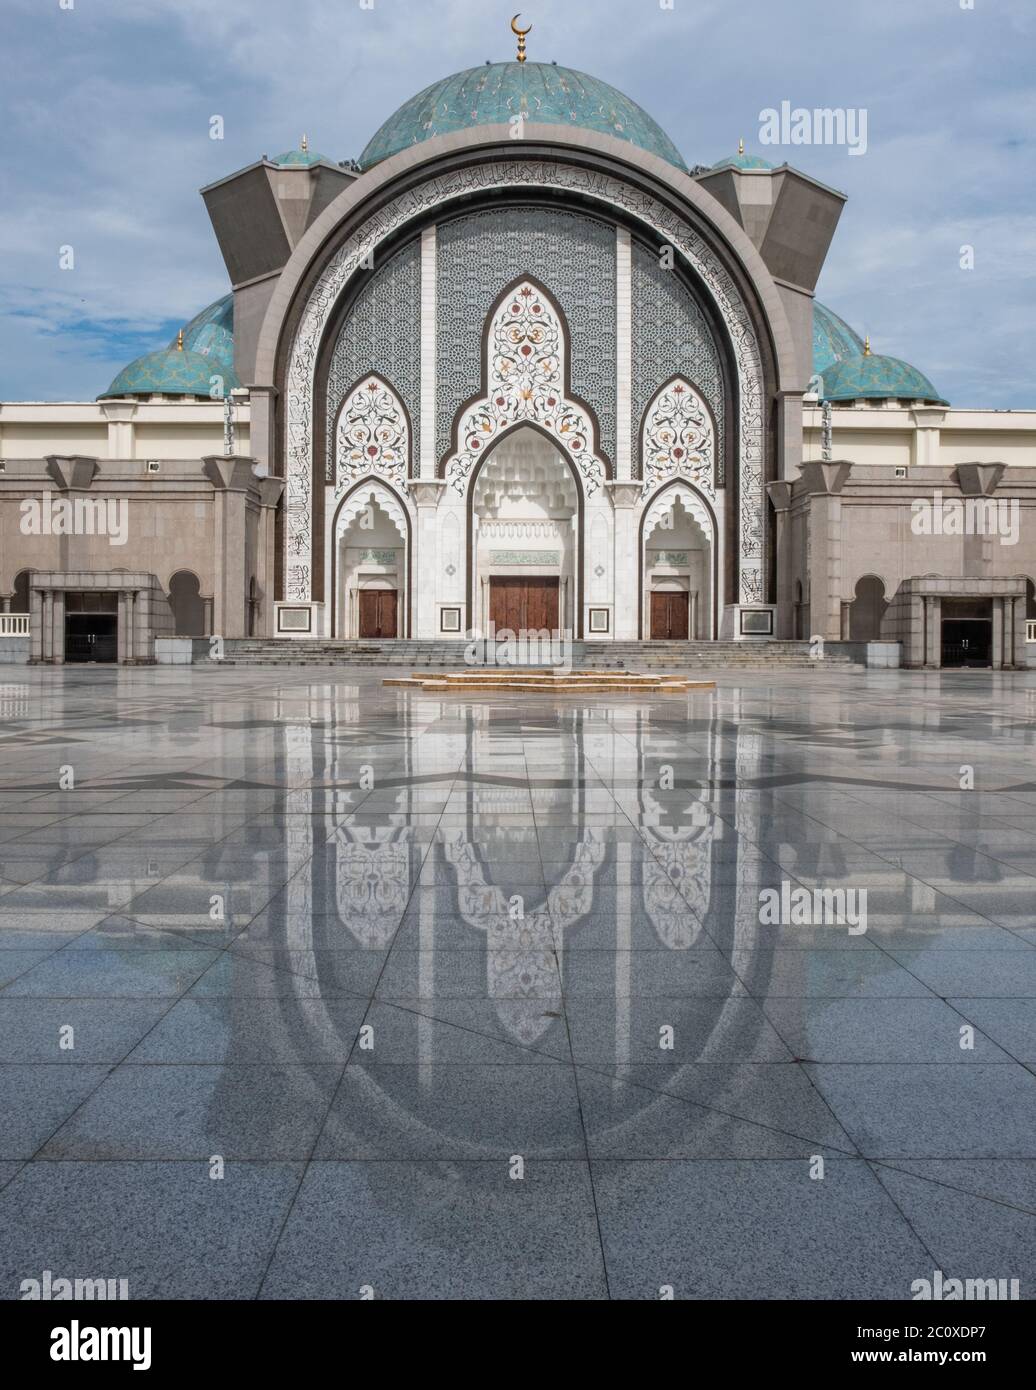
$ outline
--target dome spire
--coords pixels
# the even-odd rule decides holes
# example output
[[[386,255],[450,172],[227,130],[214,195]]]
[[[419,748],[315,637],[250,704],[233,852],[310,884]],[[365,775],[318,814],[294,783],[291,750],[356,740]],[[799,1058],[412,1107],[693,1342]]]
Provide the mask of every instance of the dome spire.
[[[178,352],[184,352],[184,332],[182,328],[178,331],[176,348]]]
[[[739,156],[743,156],[745,152],[745,147],[743,138],[739,139],[738,154]]]
[[[308,151],[308,139],[306,133],[303,133],[301,137],[300,149],[303,153]]]
[[[865,339],[864,350],[863,356],[867,357],[871,356],[871,344],[869,335],[867,335]]]
[[[531,32],[532,24],[523,30],[516,27],[516,22],[520,15],[520,11],[512,17],[510,25],[512,32],[518,37],[517,58],[517,63],[524,64],[526,60],[526,48],[525,39],[527,34]]]

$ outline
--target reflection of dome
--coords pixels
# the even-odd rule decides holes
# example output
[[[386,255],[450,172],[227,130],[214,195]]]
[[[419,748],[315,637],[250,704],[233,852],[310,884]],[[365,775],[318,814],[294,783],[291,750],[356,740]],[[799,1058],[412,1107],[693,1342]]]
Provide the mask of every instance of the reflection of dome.
[[[435,136],[486,125],[505,124],[521,113],[532,122],[579,127],[625,140],[683,170],[687,167],[675,146],[662,129],[637,103],[604,81],[556,64],[508,61],[467,69],[439,80],[414,96],[388,118],[368,143],[358,162],[365,169],[400,151]]]
[[[832,401],[849,401],[859,399],[877,399],[922,400],[930,403],[945,404],[932,384],[920,371],[900,359],[878,354],[862,354],[841,360],[823,373],[825,398]]]
[[[213,376],[221,377],[223,395],[240,385],[233,363],[233,294],[228,294],[201,311],[183,330],[182,351],[178,346],[179,335],[164,349],[140,356],[123,368],[99,399],[130,395],[211,395]]]

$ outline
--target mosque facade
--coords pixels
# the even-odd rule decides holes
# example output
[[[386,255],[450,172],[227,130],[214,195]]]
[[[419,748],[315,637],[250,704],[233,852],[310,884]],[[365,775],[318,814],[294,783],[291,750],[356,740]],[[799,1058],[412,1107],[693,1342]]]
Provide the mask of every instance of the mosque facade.
[[[398,108],[353,161],[328,158],[307,146],[257,162],[201,190],[232,286],[162,348],[128,364],[95,402],[0,404],[0,659],[155,661],[186,637],[464,641],[491,631],[558,630],[581,642],[818,640],[895,652],[901,665],[1023,667],[1036,649],[1036,411],[955,410],[921,370],[877,351],[814,295],[846,199],[799,170],[744,153],[690,168],[670,138],[636,102],[596,77],[522,56],[438,80]]]

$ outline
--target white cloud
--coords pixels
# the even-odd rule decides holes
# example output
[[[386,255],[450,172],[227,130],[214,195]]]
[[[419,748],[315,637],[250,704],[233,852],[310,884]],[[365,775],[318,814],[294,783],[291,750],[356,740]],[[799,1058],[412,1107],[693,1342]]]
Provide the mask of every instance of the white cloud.
[[[0,174],[0,396],[64,397],[101,391],[119,365],[124,333],[152,330],[159,345],[170,322],[183,321],[226,289],[225,271],[197,189],[260,156],[292,147],[306,130],[314,147],[337,159],[356,155],[393,109],[439,75],[513,54],[512,0],[376,0],[370,10],[351,0],[174,0],[80,0],[72,12],[26,0],[6,0],[5,161]],[[1024,364],[1033,361],[1033,138],[1036,104],[1028,69],[1035,15],[1030,0],[1008,0],[966,11],[940,0],[877,0],[856,9],[813,0],[778,7],[769,0],[676,0],[672,11],[646,0],[564,0],[545,12],[527,5],[530,57],[593,72],[642,102],[694,165],[734,151],[739,136],[755,147],[759,110],[784,98],[806,105],[867,106],[871,149],[861,160],[834,149],[801,147],[785,152],[798,167],[851,195],[819,291],[888,351],[912,360],[952,396],[994,404],[1036,404],[1036,389]],[[969,281],[956,267],[955,249],[966,240],[976,245],[978,264]],[[57,270],[57,247],[76,247],[76,272]],[[208,118],[218,112],[225,120],[225,140],[208,139]]]

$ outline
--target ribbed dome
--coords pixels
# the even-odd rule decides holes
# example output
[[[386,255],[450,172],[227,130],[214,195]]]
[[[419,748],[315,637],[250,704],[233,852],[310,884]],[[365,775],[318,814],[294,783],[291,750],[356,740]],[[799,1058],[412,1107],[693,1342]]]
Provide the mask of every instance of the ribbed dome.
[[[836,363],[823,373],[825,399],[832,401],[848,401],[862,399],[879,399],[920,400],[937,404],[946,404],[930,381],[917,369],[900,359],[878,354],[862,354]]]
[[[685,171],[686,167],[678,150],[657,123],[635,102],[605,82],[581,72],[552,64],[510,61],[470,68],[435,82],[400,107],[379,129],[359,157],[364,170],[400,151],[435,136],[479,126],[507,123],[521,112],[532,122],[579,127],[625,140]]]
[[[210,395],[212,376],[222,376],[224,393],[239,386],[240,382],[234,370],[233,315],[233,294],[228,294],[201,311],[183,330],[183,350],[178,350],[176,338],[164,349],[137,358],[120,371],[108,389],[98,399],[135,394]]]

